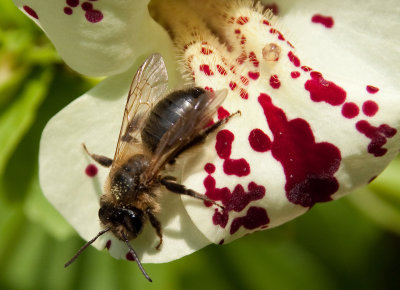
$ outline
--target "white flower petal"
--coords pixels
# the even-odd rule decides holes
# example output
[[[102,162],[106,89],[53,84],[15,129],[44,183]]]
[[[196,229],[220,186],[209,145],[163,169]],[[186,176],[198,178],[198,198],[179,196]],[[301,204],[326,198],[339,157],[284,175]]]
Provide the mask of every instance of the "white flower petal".
[[[165,55],[172,52],[172,46],[167,33],[149,15],[147,6],[149,1],[109,0],[94,1],[64,0],[41,1],[35,0],[14,0],[14,2],[23,12],[27,14],[43,29],[55,46],[61,56],[69,66],[80,73],[93,76],[104,76],[116,74],[126,71],[138,57],[151,52],[159,52]]]
[[[46,197],[78,232],[84,239],[88,240],[92,238],[101,230],[98,216],[99,200],[109,169],[94,165],[92,161],[82,148],[83,142],[91,152],[113,158],[119,132],[128,88],[133,74],[129,72],[122,75],[111,77],[101,83],[93,89],[69,105],[50,120],[42,135],[39,159],[40,167],[40,181],[42,189]],[[177,259],[203,247],[210,243],[194,226],[183,207],[182,202],[179,197],[171,193],[166,193],[162,200],[162,210],[159,216],[163,226],[164,242],[160,252],[155,249],[158,239],[153,228],[148,223],[138,239],[131,242],[143,262],[159,263]],[[116,239],[110,234],[105,234],[93,245],[100,250],[111,242],[110,252],[114,257],[121,258],[125,257],[128,251],[126,245]]]
[[[217,135],[213,135],[196,153],[194,157],[187,160],[182,179],[184,185],[223,203],[226,209],[208,208],[193,199],[185,198],[185,205],[189,214],[202,233],[215,243],[229,242],[250,232],[279,225],[305,212],[317,202],[324,202],[337,198],[366,183],[382,171],[399,150],[399,110],[400,102],[388,80],[370,79],[369,75],[376,76],[372,69],[367,68],[370,61],[344,51],[339,45],[325,47],[334,41],[318,32],[320,27],[313,25],[311,16],[317,13],[308,11],[309,17],[301,19],[296,26],[303,24],[303,32],[296,34],[300,38],[304,35],[318,35],[318,41],[314,40],[311,51],[295,50],[287,40],[287,34],[279,32],[281,26],[268,25],[272,20],[241,6],[228,3],[226,7],[220,8],[219,3],[206,10],[203,19],[211,19],[211,26],[217,35],[228,41],[229,49],[222,47],[200,20],[195,21],[189,11],[178,13],[179,8],[171,8],[175,16],[168,24],[176,38],[177,47],[181,47],[187,74],[193,76],[196,85],[214,90],[228,89],[230,93],[223,105],[225,112],[242,111],[241,117],[234,117]],[[355,66],[359,69],[357,74],[339,74],[343,68],[325,57],[326,65],[321,65],[320,56],[326,53],[333,59],[341,57],[341,64],[346,64],[345,68]],[[281,50],[279,60],[275,62],[262,54],[267,44],[270,51],[273,46],[279,46]],[[379,92],[368,90],[368,85],[379,86]],[[181,28],[179,23],[192,23],[192,27]],[[159,10],[169,9],[166,5]]]

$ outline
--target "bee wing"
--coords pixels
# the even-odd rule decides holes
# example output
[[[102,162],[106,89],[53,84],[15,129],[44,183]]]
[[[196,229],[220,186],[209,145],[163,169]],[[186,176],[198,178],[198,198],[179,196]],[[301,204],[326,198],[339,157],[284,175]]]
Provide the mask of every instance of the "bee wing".
[[[140,143],[139,136],[149,113],[154,105],[160,97],[164,95],[168,85],[168,76],[166,67],[162,57],[160,54],[153,54],[149,57],[148,57],[136,73],[133,79],[129,90],[122,123],[116,149],[114,157],[114,162],[123,159],[126,154],[130,154],[136,145]]]
[[[147,181],[151,180],[164,165],[181,149],[198,135],[212,119],[212,117],[225,99],[227,95],[228,90],[224,89],[214,93],[206,92],[198,97],[198,102],[193,106],[191,110],[187,110],[177,122],[162,137],[154,153],[148,169],[146,170],[145,179]]]

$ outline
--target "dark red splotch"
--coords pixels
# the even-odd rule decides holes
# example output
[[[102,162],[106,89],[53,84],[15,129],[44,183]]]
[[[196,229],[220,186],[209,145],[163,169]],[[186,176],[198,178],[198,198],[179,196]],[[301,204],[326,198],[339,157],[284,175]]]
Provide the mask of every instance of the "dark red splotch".
[[[205,86],[204,89],[210,92],[214,92],[214,89],[211,87]]]
[[[324,79],[321,73],[314,71],[310,73],[311,79],[306,81],[305,85],[305,89],[310,92],[311,99],[315,102],[319,102],[323,101],[333,106],[337,106],[343,104],[346,99],[346,92],[344,89],[332,82]]]
[[[311,67],[305,66],[301,66],[301,69],[306,72],[309,72],[313,70]]]
[[[368,146],[368,152],[376,157],[379,157],[385,155],[388,149],[382,147],[386,144],[388,138],[392,138],[398,131],[394,128],[393,128],[386,124],[383,124],[378,127],[372,126],[369,122],[365,120],[361,120],[356,123],[356,129],[370,139],[372,139]]]
[[[293,64],[294,66],[299,67],[300,65],[300,61],[298,57],[291,51],[288,53],[288,57],[289,59]]]
[[[135,261],[135,259],[132,253],[130,252],[128,252],[125,257],[127,257],[125,258],[129,261]]]
[[[201,72],[202,71],[205,75],[209,76],[214,75],[213,71],[210,69],[209,65],[205,64],[201,64],[199,68]]]
[[[379,107],[377,103],[371,100],[367,100],[369,101],[365,101],[362,106],[362,110],[365,115],[369,117],[372,117],[378,112],[379,108]]]
[[[241,217],[238,217],[233,220],[231,225],[230,232],[231,235],[235,233],[239,230],[239,228],[243,226],[245,228],[249,230],[253,230],[257,228],[266,226],[269,222],[269,218],[265,209],[260,207],[250,207],[247,212],[245,216]]]
[[[236,34],[241,34],[241,30],[239,29],[235,29],[234,32]]]
[[[243,158],[237,159],[232,159],[230,158],[234,136],[232,132],[228,130],[222,130],[217,134],[215,147],[218,155],[221,159],[225,159],[223,165],[224,173],[228,175],[235,175],[240,177],[250,175],[250,167],[247,161]]]
[[[226,76],[227,74],[227,72],[225,68],[220,65],[217,65],[217,70],[221,75]]]
[[[249,79],[247,77],[241,76],[240,79],[242,83],[246,86],[249,85]]]
[[[285,39],[281,32],[273,28],[271,28],[269,32],[272,34],[276,34],[278,35],[278,39],[284,41],[282,40],[286,40]]]
[[[226,109],[221,106],[222,107],[219,107],[217,111],[218,117],[219,120],[223,119],[229,116],[230,114]]]
[[[251,131],[248,138],[250,146],[251,146],[254,151],[259,152],[265,152],[271,149],[271,141],[268,135],[267,135],[260,129],[256,128]]]
[[[230,89],[233,90],[237,87],[237,84],[236,83],[231,81],[229,84]]]
[[[93,9],[93,4],[89,2],[83,2],[81,5],[81,6],[84,11],[88,11]]]
[[[244,25],[245,24],[249,21],[249,17],[245,16],[241,16],[237,18],[236,23],[240,25]]]
[[[244,62],[247,58],[247,56],[246,52],[243,51],[237,58],[236,60],[238,64],[243,64]]]
[[[78,6],[80,1],[78,0],[66,0],[66,4],[72,7],[76,7]]]
[[[272,75],[270,78],[269,82],[271,87],[274,89],[279,89],[281,85],[281,83],[279,79],[278,75]]]
[[[299,78],[301,74],[299,73],[301,72],[296,71],[292,71],[291,73],[291,77],[294,79],[298,78],[298,76]]]
[[[259,96],[258,100],[263,110],[269,126],[274,137],[272,143],[271,150],[273,157],[281,163],[286,177],[285,189],[288,200],[293,203],[306,207],[310,207],[319,202],[325,202],[331,200],[331,195],[337,191],[339,186],[338,182],[334,175],[338,169],[341,161],[341,154],[338,148],[333,144],[326,142],[316,143],[313,133],[308,123],[303,119],[299,118],[288,121],[286,116],[283,110],[273,105],[271,97],[263,93]]]
[[[366,89],[368,93],[373,94],[377,93],[379,90],[379,88],[369,85],[365,87],[367,88]]]
[[[112,242],[113,241],[109,240],[106,242],[105,248],[106,246],[107,250],[109,250],[111,246]]]
[[[208,163],[204,166],[204,170],[209,174],[210,174],[214,173],[216,169],[214,164],[210,163]]]
[[[69,7],[64,7],[64,13],[68,15],[71,15],[73,12],[73,10]]]
[[[360,110],[358,106],[354,103],[352,102],[348,102],[344,104],[343,103],[342,109],[341,111],[343,116],[346,118],[351,119],[359,115]]]
[[[249,59],[251,63],[252,63],[254,67],[258,67],[259,66],[259,62],[257,58],[255,53],[252,50],[249,54]]]
[[[213,53],[213,49],[212,51],[209,47],[202,47],[201,49],[201,53],[205,55],[209,55]]]
[[[270,22],[264,19],[262,23],[265,25],[270,26],[271,26]]]
[[[270,4],[265,4],[264,6],[265,10],[269,9],[273,11],[271,12],[276,15],[280,14],[279,13],[279,8],[277,4],[276,3],[272,3]]]
[[[246,43],[247,39],[245,35],[242,35],[241,37],[240,44],[243,45]]]
[[[240,93],[239,93],[242,99],[248,99],[249,95],[247,91],[248,90],[246,90],[242,88],[240,89]]]
[[[92,177],[96,176],[98,172],[98,168],[94,164],[90,164],[85,168],[85,172],[87,176]]]
[[[34,9],[29,6],[25,5],[24,4],[23,8],[26,13],[32,17],[36,19],[39,19],[38,15]]]
[[[224,239],[222,239],[221,241],[220,239],[219,245],[223,245],[224,243]]]
[[[92,23],[96,23],[101,21],[103,19],[103,15],[101,11],[97,10],[89,10],[85,12],[85,16],[88,21]]]
[[[334,19],[330,16],[326,16],[319,14],[315,14],[314,16],[313,14],[311,21],[314,23],[322,24],[323,25],[327,28],[332,28],[334,25]]]
[[[257,72],[250,71],[249,70],[248,75],[251,79],[256,80],[259,78],[260,74],[261,73]]]
[[[243,187],[243,186],[239,184],[235,186],[235,187],[232,193],[227,187],[221,188],[216,188],[216,182],[214,178],[209,174],[205,179],[203,183],[206,189],[206,196],[215,201],[221,201],[224,206],[221,213],[216,207],[213,217],[213,224],[221,226],[223,228],[225,228],[228,222],[229,218],[229,212],[233,211],[237,212],[241,212],[249,204],[253,201],[262,199],[265,195],[265,189],[262,185],[258,185],[254,182],[250,182],[248,185],[248,191],[246,192]]]
[[[245,159],[241,158],[242,159],[226,159],[223,164],[223,167],[225,174],[230,175],[235,175],[241,177],[249,175],[250,171],[250,166],[248,163]]]

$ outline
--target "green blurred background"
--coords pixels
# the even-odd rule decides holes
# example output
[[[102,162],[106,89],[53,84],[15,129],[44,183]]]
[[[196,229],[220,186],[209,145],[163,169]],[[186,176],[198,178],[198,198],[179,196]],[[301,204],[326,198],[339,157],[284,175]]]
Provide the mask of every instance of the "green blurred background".
[[[41,132],[49,119],[70,102],[93,86],[96,81],[78,75],[65,66],[50,43],[39,28],[15,8],[11,2],[1,0],[0,8],[0,289],[202,289],[400,289],[400,161],[396,160],[385,172],[368,187],[337,201],[315,206],[309,213],[281,227],[254,234],[224,246],[210,246],[189,256],[167,264],[144,265],[154,281],[151,285],[143,277],[134,263],[115,260],[106,253],[90,248],[69,268],[64,269],[63,265],[84,242],[42,196],[38,182],[38,151]]]

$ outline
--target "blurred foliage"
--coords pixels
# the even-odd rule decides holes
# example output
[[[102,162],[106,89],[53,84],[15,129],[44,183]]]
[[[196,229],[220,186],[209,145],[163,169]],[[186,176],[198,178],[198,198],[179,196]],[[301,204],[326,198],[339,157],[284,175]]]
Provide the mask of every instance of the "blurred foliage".
[[[224,246],[210,246],[189,256],[167,264],[144,265],[154,281],[151,285],[142,277],[134,263],[114,260],[106,253],[90,248],[70,268],[64,269],[63,265],[83,243],[73,230],[45,199],[41,193],[38,180],[38,155],[40,135],[47,121],[70,102],[93,86],[94,82],[77,75],[66,67],[40,29],[14,7],[11,1],[0,1],[0,231],[0,289],[202,289],[398,289],[400,285],[400,199],[400,160],[396,160],[387,170],[368,187],[338,201],[318,205],[305,215],[279,228],[257,233]]]

